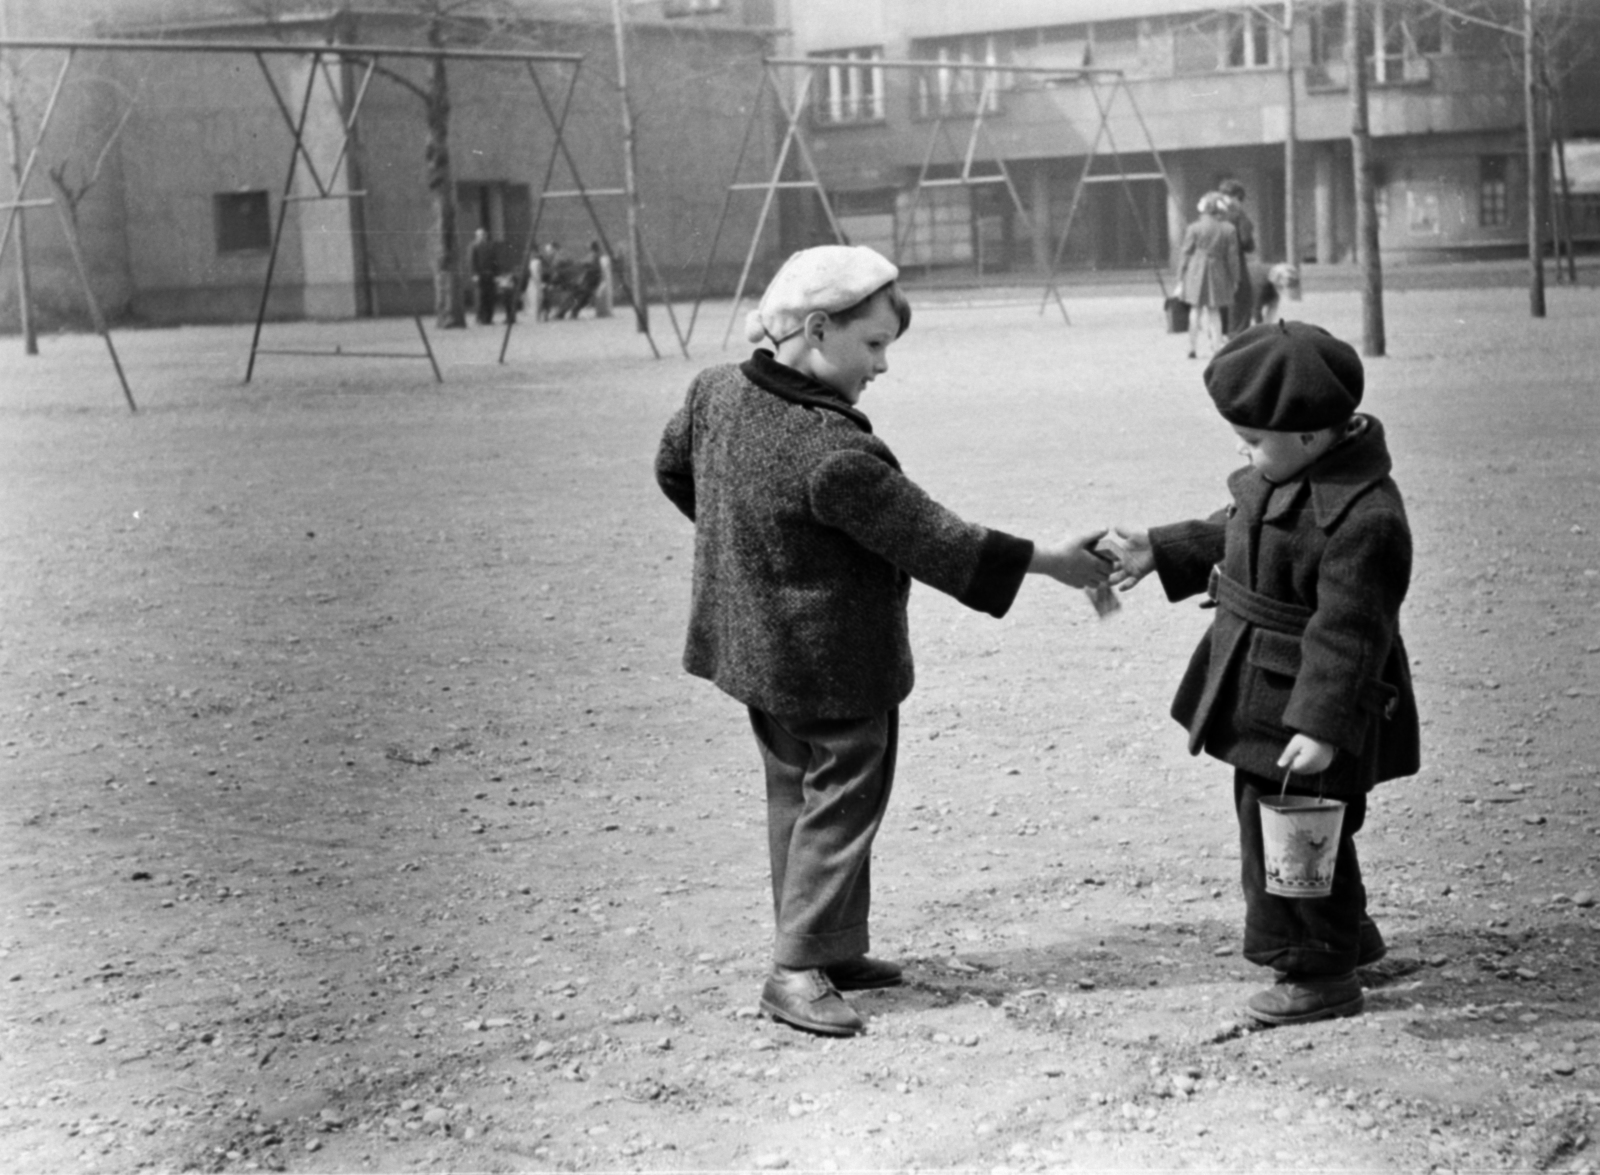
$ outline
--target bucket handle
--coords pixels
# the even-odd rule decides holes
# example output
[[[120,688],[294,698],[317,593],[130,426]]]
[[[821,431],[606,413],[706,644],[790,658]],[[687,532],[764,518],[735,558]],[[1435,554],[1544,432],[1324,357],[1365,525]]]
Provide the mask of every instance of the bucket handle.
[[[1325,773],[1318,772],[1318,800],[1320,801],[1325,798],[1324,793]],[[1291,770],[1286,769],[1283,781],[1280,788],[1280,799],[1286,797],[1287,784],[1292,774]]]

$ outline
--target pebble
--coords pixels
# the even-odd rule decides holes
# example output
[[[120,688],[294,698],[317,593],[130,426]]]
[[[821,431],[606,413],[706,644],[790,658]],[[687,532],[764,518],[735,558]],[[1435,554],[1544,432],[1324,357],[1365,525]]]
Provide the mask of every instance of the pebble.
[[[555,1052],[555,1045],[549,1041],[541,1039],[535,1044],[532,1055],[534,1060],[540,1060],[546,1058]]]
[[[1376,1119],[1369,1113],[1363,1111],[1357,1114],[1355,1121],[1356,1126],[1362,1130],[1371,1130],[1375,1128],[1377,1124]]]
[[[442,1107],[433,1106],[425,1110],[422,1116],[424,1124],[430,1126],[437,1126],[445,1124],[449,1118],[449,1112]]]
[[[1559,1075],[1566,1076],[1574,1074],[1576,1070],[1576,1066],[1571,1059],[1563,1057],[1552,1063],[1551,1068],[1553,1072]]]
[[[1596,901],[1594,894],[1586,890],[1577,892],[1572,898],[1572,903],[1576,906],[1584,908],[1589,908],[1594,906]]]
[[[754,1156],[753,1163],[756,1170],[779,1170],[787,1168],[790,1164],[789,1159],[781,1154],[770,1153]]]

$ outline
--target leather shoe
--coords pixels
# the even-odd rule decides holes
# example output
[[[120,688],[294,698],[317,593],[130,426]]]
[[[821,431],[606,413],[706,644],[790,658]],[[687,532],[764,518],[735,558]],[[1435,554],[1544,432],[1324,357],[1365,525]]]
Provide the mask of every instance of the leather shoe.
[[[1274,1026],[1289,1025],[1357,1015],[1364,1010],[1364,993],[1355,972],[1336,977],[1306,977],[1289,974],[1282,976],[1274,986],[1255,994],[1247,1001],[1246,1013],[1260,1023]]]
[[[832,1036],[852,1036],[864,1031],[864,1022],[842,997],[821,969],[795,970],[775,968],[765,981],[760,1002],[761,1010],[776,1020],[807,1031]]]
[[[839,991],[852,991],[884,988],[901,985],[904,981],[902,968],[897,964],[863,955],[837,963],[827,965],[823,969],[827,977]]]

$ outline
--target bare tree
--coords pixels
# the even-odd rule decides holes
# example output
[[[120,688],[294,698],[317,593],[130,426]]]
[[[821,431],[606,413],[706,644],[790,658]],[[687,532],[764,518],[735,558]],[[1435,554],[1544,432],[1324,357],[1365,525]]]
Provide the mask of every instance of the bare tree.
[[[382,63],[375,70],[417,98],[422,104],[426,134],[423,149],[425,180],[432,202],[432,267],[435,323],[439,328],[460,328],[466,325],[457,224],[456,188],[451,151],[451,96],[447,57],[428,58],[426,75],[422,80]],[[399,19],[416,21],[429,48],[483,47],[516,28],[516,10],[511,0],[392,0],[388,6],[370,11]],[[288,8],[285,0],[240,0],[240,6],[270,25],[289,14],[303,15],[303,7]],[[329,15],[332,34],[342,37],[350,26],[348,11],[341,2]]]
[[[1543,259],[1546,215],[1553,209],[1549,171],[1552,132],[1563,139],[1556,112],[1563,108],[1563,89],[1568,78],[1595,55],[1594,37],[1575,35],[1582,23],[1596,20],[1591,0],[1422,0],[1427,6],[1457,24],[1478,26],[1501,34],[1508,67],[1519,78],[1523,92],[1527,176],[1529,291],[1531,317],[1545,317]]]
[[[1358,261],[1363,272],[1363,355],[1383,356],[1386,352],[1381,261],[1369,122],[1366,71],[1367,41],[1364,35],[1370,23],[1362,18],[1366,5],[1360,0],[1348,0],[1345,11],[1345,55],[1350,97],[1352,154],[1356,200],[1356,239]]]

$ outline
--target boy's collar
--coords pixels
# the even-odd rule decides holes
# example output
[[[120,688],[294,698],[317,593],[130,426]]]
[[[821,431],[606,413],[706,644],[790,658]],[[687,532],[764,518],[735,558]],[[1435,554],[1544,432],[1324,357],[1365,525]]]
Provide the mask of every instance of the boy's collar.
[[[846,417],[868,433],[873,432],[870,420],[857,408],[849,404],[828,386],[797,370],[779,363],[771,350],[758,347],[747,361],[740,365],[741,372],[760,388],[789,402],[834,412]]]
[[[1342,441],[1288,482],[1277,484],[1268,481],[1249,467],[1236,472],[1230,480],[1236,497],[1248,496],[1257,499],[1263,522],[1272,522],[1282,518],[1299,502],[1303,491],[1310,494],[1314,520],[1324,531],[1334,526],[1353,502],[1369,487],[1390,474],[1393,465],[1385,442],[1383,427],[1376,418],[1362,415],[1365,425],[1361,430]]]

